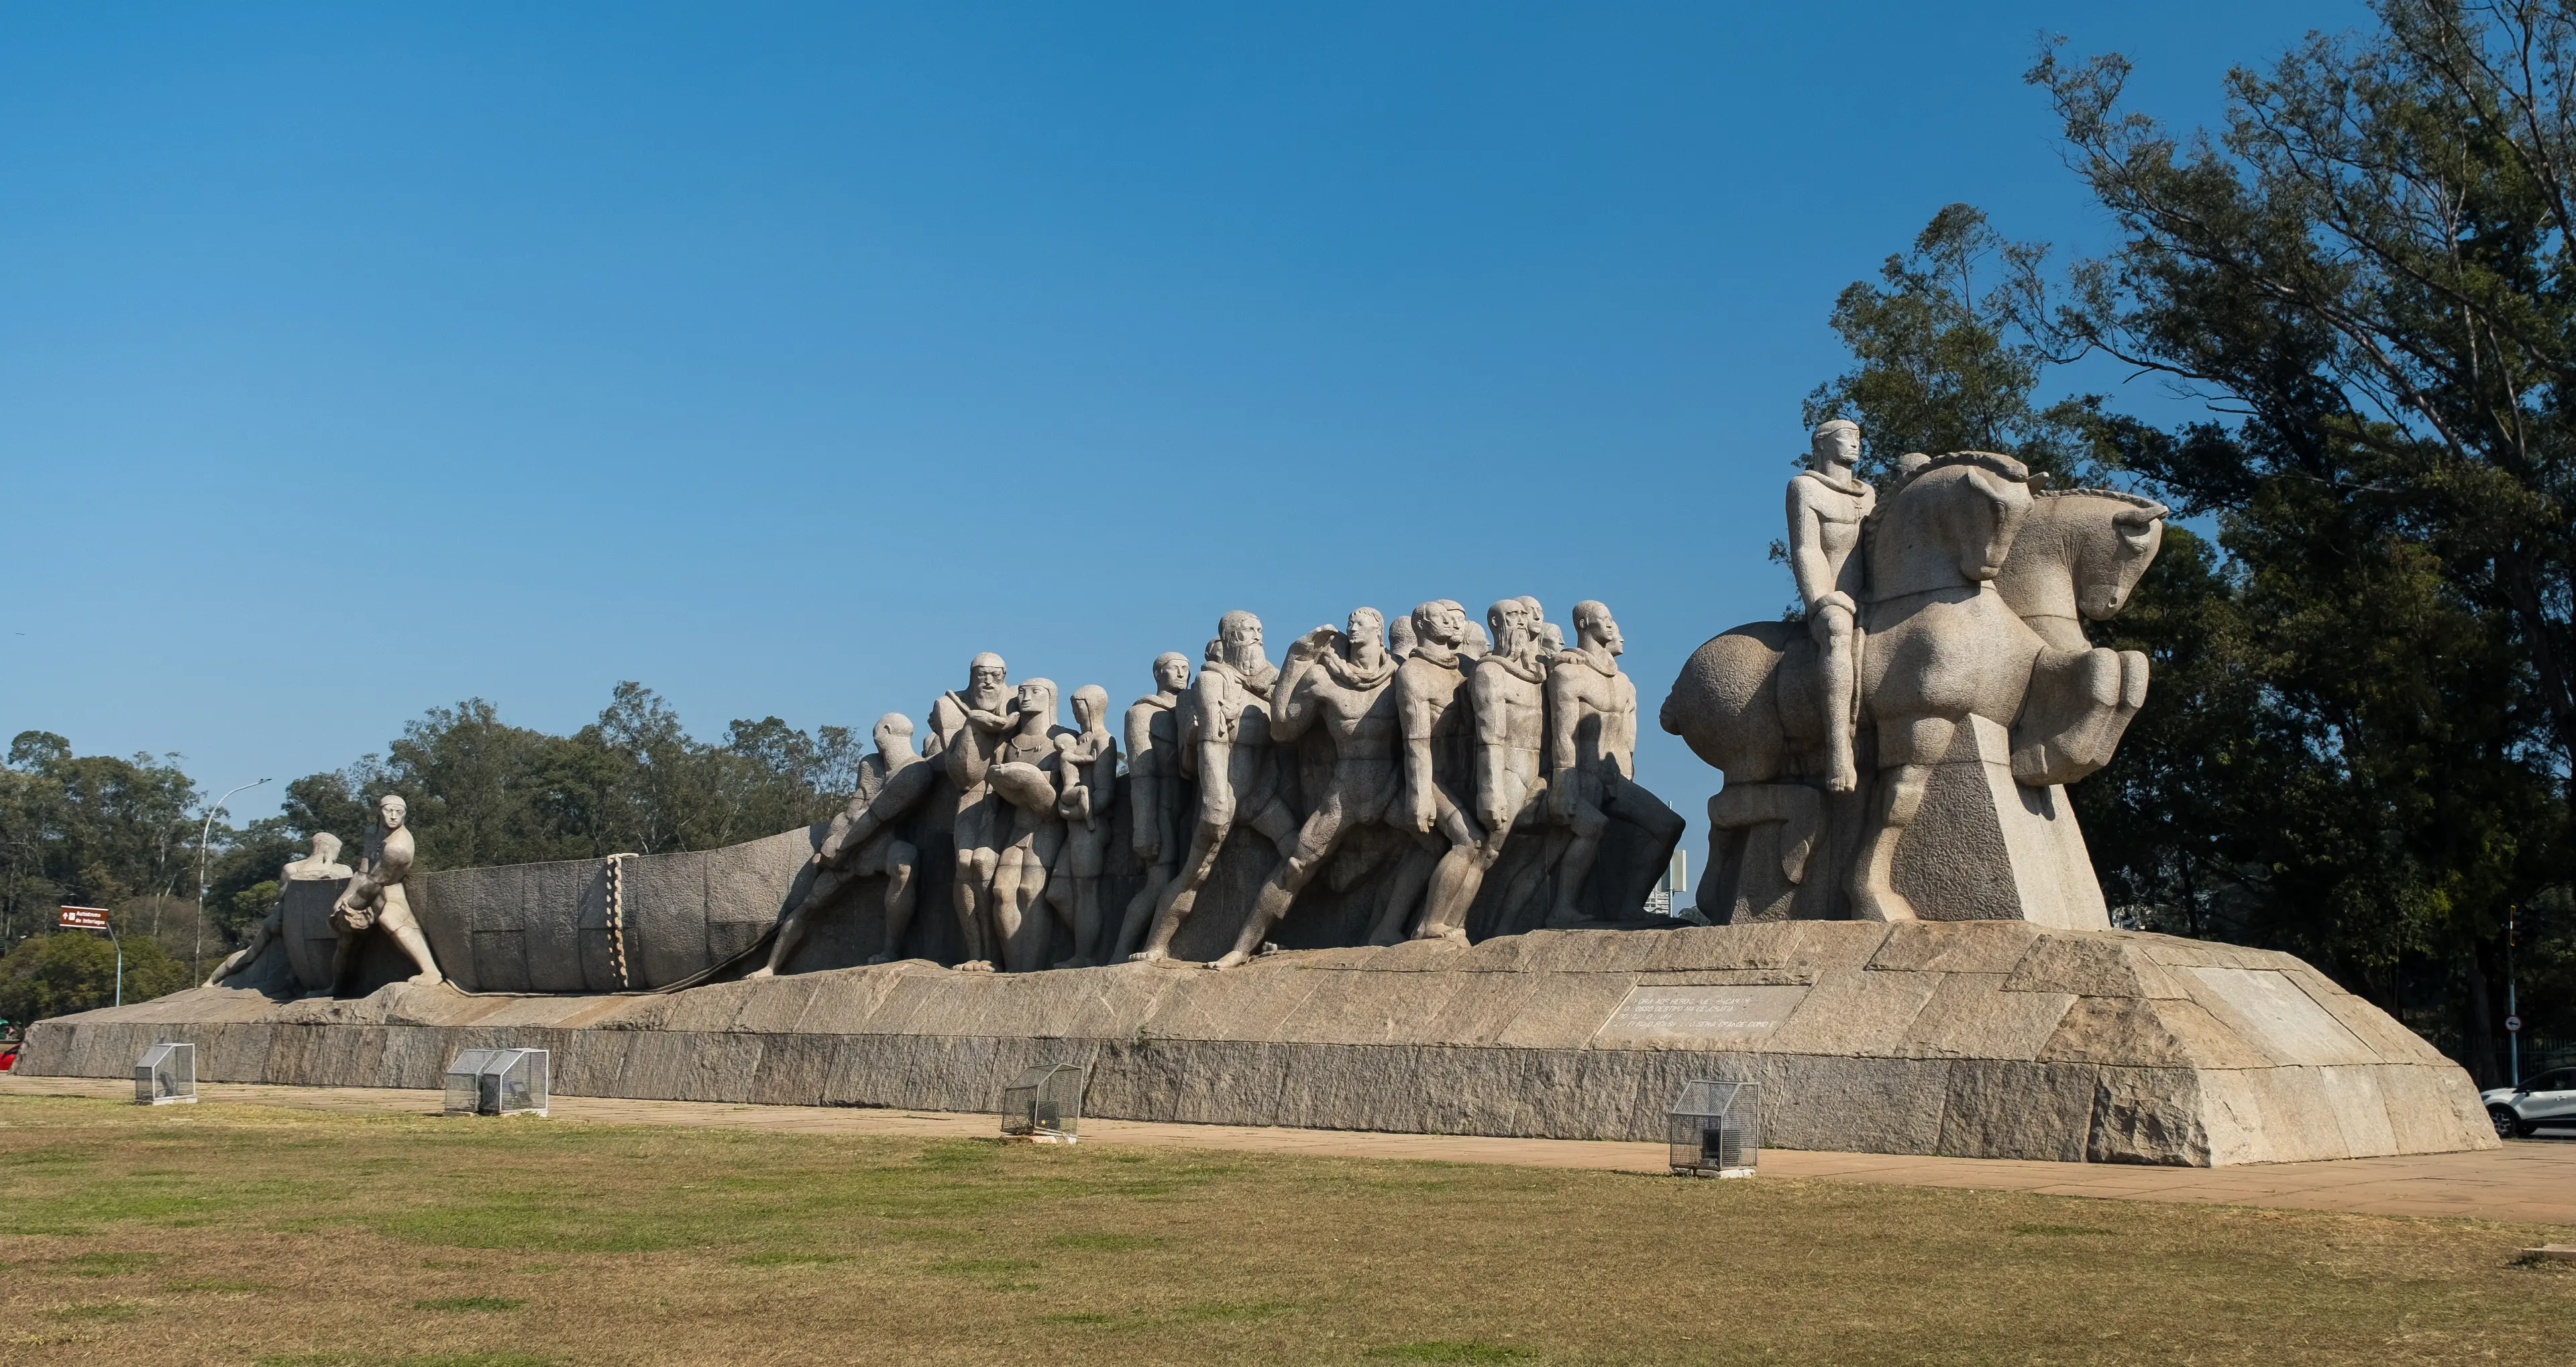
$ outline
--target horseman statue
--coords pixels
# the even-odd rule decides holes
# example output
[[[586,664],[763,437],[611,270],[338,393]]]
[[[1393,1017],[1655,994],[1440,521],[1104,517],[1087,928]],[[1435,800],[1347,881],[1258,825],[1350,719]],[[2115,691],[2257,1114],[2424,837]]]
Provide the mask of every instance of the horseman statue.
[[[1709,807],[1712,846],[1699,909],[1719,923],[1790,919],[1939,920],[2021,919],[2057,927],[2108,929],[2108,912],[2063,786],[2104,766],[2147,693],[2145,655],[2092,647],[2079,622],[2116,616],[2161,544],[2164,505],[2104,488],[2051,489],[2016,459],[1984,451],[1907,457],[1883,498],[1855,475],[1860,431],[1840,420],[1816,429],[1809,463],[1789,486],[1790,553],[1805,620],[1744,624],[1705,643],[1688,660],[1661,710],[1661,724],[1726,776]]]

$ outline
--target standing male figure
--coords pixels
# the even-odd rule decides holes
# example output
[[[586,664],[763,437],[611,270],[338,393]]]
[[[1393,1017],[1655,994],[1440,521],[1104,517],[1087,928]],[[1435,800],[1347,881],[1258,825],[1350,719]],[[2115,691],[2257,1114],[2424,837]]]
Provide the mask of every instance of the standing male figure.
[[[1092,967],[1102,924],[1102,889],[1118,784],[1116,741],[1104,724],[1109,695],[1097,684],[1078,687],[1069,700],[1077,731],[1058,740],[1059,790],[1055,808],[1065,824],[1065,842],[1057,865],[1046,883],[1047,899],[1070,936],[1070,952],[1052,965],[1057,968]]]
[[[1481,883],[1483,867],[1476,858],[1485,836],[1468,811],[1475,789],[1474,734],[1460,647],[1469,625],[1462,606],[1453,600],[1435,600],[1418,605],[1411,615],[1415,646],[1397,669],[1392,689],[1403,746],[1404,796],[1397,823],[1420,835],[1424,852],[1447,846],[1427,872],[1428,889],[1414,937],[1463,939],[1466,910]],[[1399,938],[1423,874],[1419,858],[1408,858],[1391,881],[1389,898],[1371,942],[1390,943]]]
[[[1547,677],[1548,731],[1553,773],[1549,810],[1555,822],[1572,827],[1573,837],[1559,867],[1556,901],[1547,924],[1561,927],[1584,919],[1578,907],[1582,886],[1597,857],[1603,831],[1613,816],[1644,829],[1657,845],[1655,857],[1636,864],[1632,886],[1616,888],[1614,906],[1623,913],[1643,907],[1685,827],[1686,821],[1633,779],[1638,699],[1633,682],[1617,666],[1625,642],[1607,606],[1589,599],[1572,609],[1576,646],[1555,656]]]
[[[1181,821],[1186,782],[1182,774],[1179,702],[1189,681],[1189,662],[1181,652],[1166,652],[1156,657],[1152,668],[1157,692],[1132,704],[1125,715],[1132,848],[1144,872],[1144,884],[1126,906],[1110,959],[1119,962],[1134,953],[1152,920],[1162,894],[1174,878],[1184,851]]]
[[[270,947],[283,939],[283,902],[289,887],[298,881],[329,881],[350,878],[353,870],[337,861],[343,844],[339,837],[326,831],[314,834],[310,855],[283,865],[278,878],[279,901],[260,922],[248,944],[225,959],[206,981],[209,986],[249,969]]]
[[[1056,723],[1058,691],[1051,679],[1034,678],[1018,684],[1011,712],[1013,727],[1000,743],[987,781],[1004,803],[1004,825],[992,888],[992,913],[998,966],[1015,973],[1046,968],[1049,919],[1037,909],[1051,870],[1063,847],[1066,827],[1058,807],[1062,743],[1074,734]]]
[[[1194,906],[1196,894],[1212,874],[1227,838],[1238,824],[1248,824],[1277,847],[1284,858],[1295,829],[1292,817],[1277,796],[1267,710],[1279,671],[1265,659],[1260,619],[1247,611],[1226,612],[1183,705],[1181,754],[1185,773],[1194,769],[1200,785],[1198,816],[1188,855],[1164,893],[1148,942],[1133,958],[1151,963],[1168,957],[1171,940]]]
[[[408,906],[404,882],[416,858],[416,840],[407,827],[407,804],[401,796],[387,793],[378,800],[378,821],[371,826],[352,880],[335,901],[330,920],[338,933],[333,966],[334,993],[348,986],[365,930],[381,925],[420,970],[409,982],[432,986],[444,981],[426,940]]]
[[[872,731],[877,750],[860,761],[856,793],[834,819],[824,840],[810,861],[816,872],[804,896],[783,918],[766,966],[747,975],[753,979],[772,977],[785,965],[807,934],[811,917],[830,905],[851,885],[868,876],[883,874],[888,880],[884,898],[884,936],[882,949],[865,961],[873,966],[898,959],[915,907],[914,876],[917,850],[890,830],[891,823],[915,806],[935,784],[939,770],[913,751],[914,724],[900,712],[880,716]]]
[[[960,792],[953,827],[955,869],[952,902],[964,941],[966,960],[959,968],[989,971],[1000,948],[993,932],[994,880],[998,871],[1003,832],[1010,819],[1006,804],[993,793],[988,775],[1006,735],[1013,729],[1005,663],[999,655],[986,651],[972,658],[967,689],[942,694],[931,707],[931,723],[943,771]]]
[[[1540,652],[1539,628],[1544,624],[1544,613],[1535,599],[1527,596],[1494,602],[1487,615],[1495,637],[1492,650],[1477,660],[1468,684],[1475,730],[1475,813],[1485,829],[1477,854],[1482,871],[1493,868],[1514,828],[1530,824],[1538,814],[1538,801],[1545,793],[1546,695],[1547,661]]]
[[[1808,467],[1789,482],[1786,501],[1790,563],[1816,648],[1826,747],[1826,786],[1830,792],[1853,792],[1859,784],[1853,743],[1858,711],[1858,656],[1861,644],[1856,621],[1857,602],[1865,584],[1865,565],[1856,553],[1864,521],[1875,508],[1875,490],[1853,472],[1860,454],[1860,428],[1848,420],[1834,419],[1813,429]]]
[[[1380,644],[1385,621],[1374,608],[1361,607],[1349,614],[1346,634],[1321,625],[1291,645],[1272,696],[1271,736],[1281,744],[1292,742],[1320,722],[1335,751],[1329,787],[1312,806],[1291,850],[1264,881],[1233,949],[1210,966],[1221,969],[1241,963],[1258,951],[1268,932],[1351,831],[1384,817],[1403,784],[1397,753],[1403,738],[1390,685],[1399,666]]]

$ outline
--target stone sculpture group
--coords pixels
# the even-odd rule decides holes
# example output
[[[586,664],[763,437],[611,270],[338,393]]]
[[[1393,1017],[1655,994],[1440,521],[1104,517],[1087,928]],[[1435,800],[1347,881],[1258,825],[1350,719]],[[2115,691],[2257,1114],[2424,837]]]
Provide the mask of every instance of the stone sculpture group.
[[[2083,623],[2116,615],[2151,563],[2166,509],[2113,490],[2054,488],[2008,456],[1904,456],[1879,489],[1858,476],[1859,430],[1826,422],[1785,500],[1798,611],[1724,632],[1695,650],[1660,707],[1660,722],[1723,772],[1697,904],[1709,930],[1639,915],[1683,822],[1635,781],[1637,698],[1610,609],[1580,602],[1559,631],[1531,598],[1496,601],[1479,622],[1445,598],[1388,620],[1367,607],[1296,637],[1273,665],[1254,614],[1226,612],[1201,656],[1156,655],[1151,689],[1114,722],[1105,688],[1059,689],[980,654],[923,719],[883,716],[846,808],[830,822],[710,850],[420,874],[403,799],[386,794],[354,869],[328,834],[281,872],[281,907],[215,978],[272,996],[442,981],[434,944],[455,990],[390,989],[361,1001],[254,1002],[220,991],[40,1023],[29,1052],[37,1072],[112,1074],[179,1030],[231,1081],[427,1086],[457,1049],[517,1041],[549,1048],[565,1094],[957,1109],[981,1107],[1026,1067],[1078,1062],[1094,1114],[1163,1121],[1633,1140],[1665,1134],[1665,1101],[1692,1078],[1757,1078],[1768,1144],[1980,1157],[2208,1164],[2459,1150],[2495,1144],[2467,1075],[2407,1029],[2289,955],[2148,934],[2114,934],[2063,787],[2105,765],[2146,695],[2146,658],[2092,645]],[[1665,928],[1663,933],[1518,935],[1542,927]],[[1228,973],[1156,972],[1195,959]]]
[[[408,825],[407,801],[397,794],[384,794],[377,803],[378,819],[369,828],[356,869],[336,862],[343,843],[332,832],[315,833],[311,855],[282,866],[279,879],[281,902],[265,917],[243,949],[226,958],[208,979],[208,986],[245,972],[284,939],[285,894],[297,883],[346,881],[332,904],[328,921],[336,936],[331,972],[335,991],[351,986],[360,951],[370,931],[379,929],[418,970],[408,981],[427,986],[444,981],[428,941],[411,909],[405,884],[416,858],[416,840]]]
[[[1860,434],[1850,422],[1828,422],[1813,433],[1809,466],[1789,486],[1790,557],[1806,619],[1749,624],[1714,637],[1690,658],[1661,709],[1661,723],[1727,776],[1710,805],[1711,859],[1699,906],[1715,920],[1858,919],[1871,921],[2021,919],[2072,929],[2108,929],[2108,914],[2062,786],[2102,768],[2147,693],[2145,656],[2092,647],[2079,622],[2115,616],[2161,545],[2163,505],[2101,488],[2056,490],[2011,457],[1978,452],[1903,457],[1896,487],[1882,500],[1854,474]]]
[[[1634,781],[1637,692],[1616,664],[1625,644],[1607,607],[1588,600],[1574,609],[1576,643],[1568,648],[1533,598],[1510,598],[1488,610],[1489,638],[1450,599],[1423,603],[1391,627],[1373,607],[1353,610],[1343,628],[1320,625],[1291,644],[1281,665],[1268,662],[1260,619],[1244,610],[1224,614],[1194,677],[1187,656],[1167,651],[1151,664],[1155,690],[1126,709],[1122,743],[1107,727],[1108,692],[1096,684],[1074,690],[1072,729],[1057,724],[1057,684],[1041,677],[1010,684],[1003,659],[987,652],[970,662],[966,687],[935,699],[919,751],[907,716],[880,717],[857,791],[813,855],[813,878],[784,916],[759,978],[785,969],[813,923],[865,879],[882,876],[885,940],[869,962],[900,958],[913,918],[919,851],[900,831],[927,816],[948,832],[954,853],[950,895],[968,970],[1023,971],[1166,959],[1229,848],[1249,842],[1266,866],[1232,947],[1210,965],[1231,968],[1258,953],[1304,889],[1373,826],[1399,851],[1390,870],[1370,864],[1386,886],[1369,939],[1464,938],[1467,909],[1515,831],[1541,830],[1552,843],[1541,875],[1555,879],[1550,925],[1582,922],[1581,897],[1611,820],[1633,824],[1657,852],[1618,867],[1610,905],[1640,909],[1684,822]],[[1121,826],[1141,882],[1112,919],[1109,875]]]
[[[1053,680],[1011,680],[999,655],[976,655],[963,687],[934,699],[923,734],[900,712],[880,717],[847,808],[833,819],[781,911],[755,978],[787,971],[818,923],[868,888],[883,912],[868,964],[904,958],[925,882],[946,893],[963,970],[1016,972],[1165,959],[1211,895],[1228,907],[1222,926],[1196,938],[1225,969],[1258,955],[1318,882],[1344,900],[1337,943],[1466,938],[1471,906],[1492,930],[1634,922],[1685,823],[1634,778],[1638,693],[1618,664],[1626,642],[1604,603],[1576,604],[1570,640],[1530,597],[1494,602],[1480,629],[1456,600],[1429,600],[1390,622],[1371,607],[1297,637],[1274,666],[1254,613],[1226,612],[1198,662],[1165,651],[1115,734],[1103,686],[1074,689],[1064,727]],[[1737,627],[1698,648],[1662,705],[1660,722],[1726,775],[1708,808],[1712,849],[1699,909],[1710,921],[2024,919],[2076,930],[2109,924],[2062,786],[2104,765],[2146,694],[2146,658],[2090,646],[2079,622],[2116,614],[2157,550],[2164,507],[2108,489],[2054,490],[2010,457],[1977,452],[1905,457],[1885,499],[1857,474],[1859,428],[1836,420],[1820,426],[1787,496],[1788,553],[1804,616]],[[281,872],[281,884],[348,879],[330,910],[335,980],[345,981],[366,934],[380,928],[429,984],[441,976],[403,890],[415,851],[402,797],[385,794],[356,870],[338,864],[333,836]],[[282,934],[274,914],[210,982],[240,974]]]

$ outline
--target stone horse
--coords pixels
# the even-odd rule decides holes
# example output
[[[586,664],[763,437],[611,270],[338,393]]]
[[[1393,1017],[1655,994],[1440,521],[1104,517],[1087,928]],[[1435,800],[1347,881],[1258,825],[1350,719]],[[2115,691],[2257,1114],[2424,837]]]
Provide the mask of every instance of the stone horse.
[[[1711,800],[1712,853],[1707,888],[1732,888],[1733,915],[1750,919],[1849,915],[1862,919],[2032,919],[2054,924],[2107,926],[2108,918],[2061,786],[2102,767],[2146,694],[2144,655],[2093,648],[2077,618],[2107,619],[2120,610],[2160,544],[2163,506],[2107,490],[2048,491],[2012,458],[1970,451],[1925,463],[1883,501],[1864,533],[1868,588],[1860,617],[1859,753],[1868,777],[1856,795],[1826,793],[1817,658],[1804,622],[1749,623],[1706,642],[1685,665],[1661,711],[1661,723],[1727,776],[1724,790]],[[1829,877],[1812,876],[1820,846]]]

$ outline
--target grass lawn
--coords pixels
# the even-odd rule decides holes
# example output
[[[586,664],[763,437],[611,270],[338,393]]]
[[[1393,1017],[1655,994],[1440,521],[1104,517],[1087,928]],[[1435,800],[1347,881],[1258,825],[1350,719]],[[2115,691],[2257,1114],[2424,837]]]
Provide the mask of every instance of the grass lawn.
[[[526,1118],[358,1117],[218,1104],[152,1110],[97,1099],[0,1098],[0,1363],[362,1365],[688,1363],[2260,1363],[2538,1361],[2576,1341],[2576,1269],[2515,1265],[2516,1250],[2566,1232],[2487,1224],[1778,1180],[1723,1182],[1488,1166],[611,1126]]]

